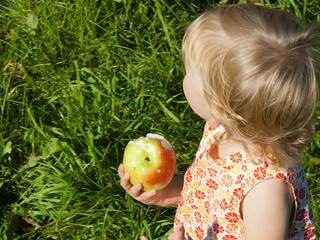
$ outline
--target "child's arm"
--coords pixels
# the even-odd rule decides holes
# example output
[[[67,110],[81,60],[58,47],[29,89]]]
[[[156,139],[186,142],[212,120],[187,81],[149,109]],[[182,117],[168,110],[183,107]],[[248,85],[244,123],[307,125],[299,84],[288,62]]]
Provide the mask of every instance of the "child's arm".
[[[142,185],[138,183],[139,184],[132,185],[129,180],[130,178],[129,174],[124,172],[124,169],[121,163],[118,169],[118,173],[120,177],[120,185],[125,189],[128,194],[138,201],[142,203],[150,205],[167,206],[174,206],[178,204],[181,191],[182,191],[183,183],[184,180],[183,175],[175,176],[169,184],[165,189],[159,191],[153,190],[146,192],[142,191]]]
[[[264,240],[283,240],[288,238],[288,234],[291,211],[294,210],[294,199],[291,187],[288,183],[278,179],[269,179],[260,183],[251,190],[244,199],[242,205],[242,215],[244,220],[245,230],[245,240],[251,240],[255,239]]]

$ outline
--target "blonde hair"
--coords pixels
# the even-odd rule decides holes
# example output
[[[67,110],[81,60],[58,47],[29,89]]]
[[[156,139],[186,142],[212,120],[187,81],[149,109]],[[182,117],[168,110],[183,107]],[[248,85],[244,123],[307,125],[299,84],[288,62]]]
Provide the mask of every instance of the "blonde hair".
[[[312,28],[299,23],[291,14],[281,10],[265,8],[249,4],[237,4],[218,7],[203,14],[189,26],[183,40],[183,55],[185,64],[199,81],[202,81],[205,95],[211,109],[212,116],[218,121],[224,125],[228,137],[232,136],[244,142],[246,146],[258,146],[262,155],[281,165],[295,162],[301,159],[302,147],[313,137],[314,129],[312,120],[319,94],[318,86],[317,53],[314,34]]]

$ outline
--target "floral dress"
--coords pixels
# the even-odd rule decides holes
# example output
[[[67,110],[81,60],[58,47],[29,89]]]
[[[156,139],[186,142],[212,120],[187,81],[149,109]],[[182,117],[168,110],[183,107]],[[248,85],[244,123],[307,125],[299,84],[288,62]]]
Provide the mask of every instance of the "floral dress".
[[[248,158],[245,151],[236,152],[223,158],[212,158],[211,150],[215,144],[215,140],[224,135],[224,129],[222,125],[216,128],[206,128],[198,149],[195,160],[186,172],[183,190],[180,199],[175,219],[175,224],[183,222],[185,229],[187,239],[216,239],[229,240],[244,239],[244,222],[241,217],[240,210],[241,202],[249,191],[260,182],[272,178],[276,178],[281,179],[289,183],[293,189],[295,201],[295,213],[291,222],[288,239],[292,240],[315,239],[315,230],[314,219],[311,208],[309,192],[304,170],[301,163],[288,167],[280,167],[269,163],[255,163]]]

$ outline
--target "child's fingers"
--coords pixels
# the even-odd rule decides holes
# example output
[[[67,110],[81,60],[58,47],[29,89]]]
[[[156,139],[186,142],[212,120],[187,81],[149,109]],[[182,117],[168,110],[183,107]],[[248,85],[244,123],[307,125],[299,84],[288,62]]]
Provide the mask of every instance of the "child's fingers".
[[[130,180],[129,182],[130,176],[128,173],[124,173],[121,177],[120,175],[120,185],[127,190],[127,189],[131,187],[130,184],[131,186]]]
[[[144,192],[143,192],[139,198],[141,202],[143,202],[145,204],[153,204],[155,200],[154,197],[157,193],[157,191],[155,190],[150,190],[152,191]]]
[[[140,200],[137,198],[139,198],[141,194],[142,186],[140,183],[138,183],[134,185],[127,191],[129,194],[130,195],[134,198],[138,200]]]
[[[146,192],[145,192],[141,189],[143,189],[142,184],[138,183],[134,185],[133,186],[130,182],[130,176],[128,173],[124,172],[124,169],[123,164],[120,164],[118,168],[118,173],[120,177],[120,184],[129,195],[135,199],[145,204],[153,204],[154,200],[154,197],[158,191],[154,190]]]
[[[120,164],[118,168],[118,173],[120,177],[121,178],[124,173],[124,169],[123,164]]]
[[[120,177],[120,185],[128,192],[132,188],[132,184],[130,182],[130,175],[127,173],[125,173],[122,165],[120,165],[118,169],[118,173]]]

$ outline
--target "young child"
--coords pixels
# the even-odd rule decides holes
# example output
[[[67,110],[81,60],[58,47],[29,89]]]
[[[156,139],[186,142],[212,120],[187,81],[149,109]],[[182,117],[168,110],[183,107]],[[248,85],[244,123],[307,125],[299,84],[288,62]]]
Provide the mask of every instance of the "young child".
[[[318,98],[317,69],[316,71],[317,58],[312,28],[298,23],[292,15],[281,10],[265,8],[248,4],[237,4],[218,7],[203,14],[190,25],[185,35],[183,43],[183,54],[186,73],[183,83],[183,89],[188,102],[195,113],[206,121],[204,133],[194,160],[184,176],[176,176],[165,190],[145,192],[141,191],[141,184],[131,185],[129,181],[129,175],[123,171],[123,165],[118,166],[122,187],[134,198],[143,203],[164,206],[178,205],[175,221],[176,229],[181,232],[180,223],[184,226],[185,238],[190,239],[244,239],[248,240],[307,239],[315,239],[315,229],[306,177],[301,161],[302,147],[312,138],[314,130],[312,118]]]

